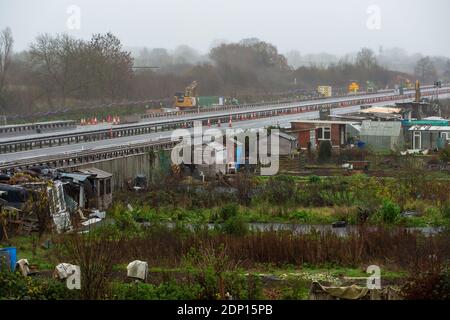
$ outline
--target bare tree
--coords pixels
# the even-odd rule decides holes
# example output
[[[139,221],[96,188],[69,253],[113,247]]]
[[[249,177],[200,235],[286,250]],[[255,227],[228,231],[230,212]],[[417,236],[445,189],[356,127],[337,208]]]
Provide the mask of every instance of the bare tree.
[[[13,45],[14,39],[13,41],[12,33],[10,28],[6,28],[0,32],[0,104],[2,103],[3,97],[3,93],[6,83],[6,76],[11,62],[11,58]]]
[[[98,88],[102,94],[102,98],[109,98],[110,102],[120,97],[125,97],[127,93],[127,87],[133,76],[132,68],[133,62],[130,52],[124,51],[120,40],[111,33],[104,34],[94,34],[88,45],[90,55],[93,63],[92,70],[95,70],[97,84]]]
[[[450,81],[450,59],[448,59],[446,65],[445,69],[443,73],[443,76],[446,81]]]
[[[422,58],[417,62],[415,69],[415,74],[418,79],[425,83],[432,83],[435,79],[436,81],[437,74],[436,69],[433,63],[430,58],[429,56]]]
[[[377,66],[377,61],[374,53],[372,49],[367,48],[363,48],[358,52],[356,60],[357,64],[368,70],[372,69],[372,68]]]
[[[79,46],[81,45],[81,41],[74,39],[67,35],[60,35],[53,37],[47,34],[37,36],[36,42],[31,45],[30,54],[34,65],[40,77],[50,105],[52,104],[51,100],[53,96],[54,88],[57,88],[58,95],[61,99],[62,105],[65,106],[67,96],[73,89],[73,81],[74,75],[78,72],[79,68],[76,64],[77,60],[76,58]]]

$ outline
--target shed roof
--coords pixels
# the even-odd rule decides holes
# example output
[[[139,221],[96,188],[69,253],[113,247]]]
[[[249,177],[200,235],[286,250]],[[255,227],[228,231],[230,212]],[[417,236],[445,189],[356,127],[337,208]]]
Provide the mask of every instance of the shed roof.
[[[86,174],[95,175],[97,179],[98,178],[101,179],[108,178],[112,176],[112,174],[97,168],[84,168],[86,169],[81,169],[77,170],[78,172]]]
[[[86,180],[90,175],[90,174],[71,173],[66,172],[62,172],[60,175],[62,176],[60,177],[72,178],[70,179],[76,180],[82,182]]]
[[[287,140],[293,141],[297,140],[297,138],[287,133],[283,132],[279,131],[281,132],[278,132],[278,136],[281,138],[283,138]]]
[[[441,126],[423,125],[414,125],[409,128],[409,131],[446,131],[450,132],[450,126]]]
[[[409,120],[405,119],[407,120],[402,120],[402,124],[407,127],[410,126],[448,126],[449,124],[449,120],[443,119],[431,119],[413,120]]]
[[[301,123],[320,124],[351,124],[358,123],[358,121],[344,121],[326,120],[294,120],[290,122],[293,123]]]
[[[388,114],[399,113],[401,112],[401,108],[385,107],[371,107],[366,109],[360,110],[360,113],[375,113]]]

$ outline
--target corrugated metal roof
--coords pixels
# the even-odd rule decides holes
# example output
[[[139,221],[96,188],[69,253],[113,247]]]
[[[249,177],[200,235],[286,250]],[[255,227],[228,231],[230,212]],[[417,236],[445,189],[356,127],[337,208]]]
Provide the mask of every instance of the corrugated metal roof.
[[[437,120],[444,121],[448,121],[450,120],[437,116],[429,116],[431,117],[426,117],[422,119],[425,120]]]
[[[408,130],[411,131],[450,131],[450,126],[440,126],[422,125],[414,125]]]
[[[449,123],[449,121],[444,119],[443,120],[439,119],[424,119],[422,120],[402,120],[402,124],[407,127],[410,126],[447,126]]]

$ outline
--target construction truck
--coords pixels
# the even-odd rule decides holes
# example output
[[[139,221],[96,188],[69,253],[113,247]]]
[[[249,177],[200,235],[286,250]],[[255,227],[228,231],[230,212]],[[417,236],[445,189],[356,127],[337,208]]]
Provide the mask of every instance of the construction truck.
[[[174,97],[175,101],[174,106],[175,107],[179,109],[186,109],[193,108],[197,107],[198,103],[197,102],[197,83],[198,82],[194,81],[187,87],[186,87],[184,92],[176,92]]]
[[[359,82],[355,80],[350,80],[350,82],[348,88],[348,93],[351,94],[355,94],[359,92],[360,88]]]

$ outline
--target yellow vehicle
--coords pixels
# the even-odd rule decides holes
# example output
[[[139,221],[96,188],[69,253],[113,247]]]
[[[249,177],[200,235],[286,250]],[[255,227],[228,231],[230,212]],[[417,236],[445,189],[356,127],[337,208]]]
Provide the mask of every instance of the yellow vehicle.
[[[348,90],[349,94],[354,94],[359,92],[360,86],[358,82],[359,81],[351,80],[349,86],[348,85]]]
[[[410,90],[415,88],[414,84],[411,81],[411,80],[405,77],[398,75],[396,81],[398,85]]]
[[[197,83],[198,82],[194,81],[187,87],[186,86],[185,92],[176,92],[175,95],[174,99],[175,99],[174,107],[181,109],[185,109],[198,107],[197,106]]]

